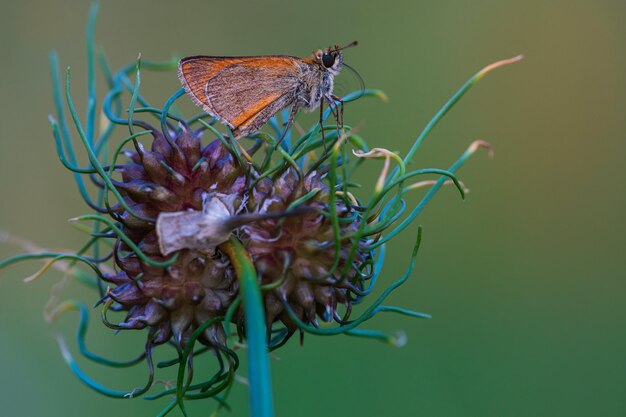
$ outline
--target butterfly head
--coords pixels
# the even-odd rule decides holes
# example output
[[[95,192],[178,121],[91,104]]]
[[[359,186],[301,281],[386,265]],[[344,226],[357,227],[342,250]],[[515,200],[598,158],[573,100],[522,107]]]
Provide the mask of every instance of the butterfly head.
[[[341,51],[349,47],[356,46],[357,42],[355,41],[350,44],[343,47],[336,45],[333,47],[326,48],[322,50],[319,50],[313,54],[313,58],[320,66],[334,75],[337,75],[339,72],[343,63],[343,56]]]

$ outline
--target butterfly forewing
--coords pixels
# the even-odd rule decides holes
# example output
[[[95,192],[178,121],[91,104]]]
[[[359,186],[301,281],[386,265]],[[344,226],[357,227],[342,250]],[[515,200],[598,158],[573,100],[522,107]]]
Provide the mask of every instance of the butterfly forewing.
[[[282,56],[238,57],[233,58],[199,56],[186,58],[179,64],[179,76],[188,94],[192,96],[195,102],[206,111],[229,125],[236,137],[258,130],[263,125],[277,112],[295,101],[300,82],[297,58]]]

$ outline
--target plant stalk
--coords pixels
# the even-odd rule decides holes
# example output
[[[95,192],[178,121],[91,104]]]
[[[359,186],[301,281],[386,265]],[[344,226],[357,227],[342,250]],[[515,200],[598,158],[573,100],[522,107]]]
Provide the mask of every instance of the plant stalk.
[[[220,245],[219,249],[229,257],[235,270],[240,287],[245,318],[245,329],[246,333],[249,381],[250,409],[252,417],[273,417],[274,413],[267,343],[265,316],[263,306],[263,301],[255,268],[249,255],[239,240],[232,236],[230,240]]]

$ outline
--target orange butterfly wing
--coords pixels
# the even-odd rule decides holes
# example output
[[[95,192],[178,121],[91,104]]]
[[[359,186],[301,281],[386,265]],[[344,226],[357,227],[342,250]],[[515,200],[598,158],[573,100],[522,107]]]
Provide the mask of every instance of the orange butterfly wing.
[[[179,64],[179,77],[186,91],[196,104],[230,126],[236,137],[252,133],[262,127],[276,112],[296,101],[298,89],[301,85],[299,59],[286,56],[232,57],[218,57],[196,56],[182,59]]]

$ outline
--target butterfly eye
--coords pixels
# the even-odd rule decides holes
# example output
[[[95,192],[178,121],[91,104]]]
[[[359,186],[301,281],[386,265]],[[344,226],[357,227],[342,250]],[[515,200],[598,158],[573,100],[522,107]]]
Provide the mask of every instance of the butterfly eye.
[[[328,68],[332,67],[335,61],[335,56],[331,54],[327,53],[324,53],[322,56],[322,62],[324,66],[324,67]]]

